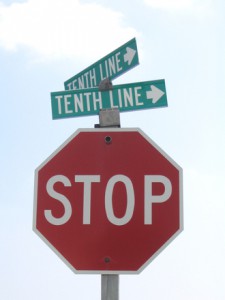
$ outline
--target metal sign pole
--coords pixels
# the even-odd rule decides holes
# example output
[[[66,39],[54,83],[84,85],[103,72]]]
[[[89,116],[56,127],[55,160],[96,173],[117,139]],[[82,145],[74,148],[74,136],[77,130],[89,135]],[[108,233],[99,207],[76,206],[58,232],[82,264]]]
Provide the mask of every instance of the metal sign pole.
[[[103,274],[101,276],[101,300],[119,300],[119,275]],[[95,126],[100,128],[109,127],[120,127],[120,117],[119,110],[117,109],[104,109],[106,110],[101,110],[99,113],[99,125]]]
[[[105,275],[101,275],[101,300],[119,300],[119,275],[111,275],[107,274]]]

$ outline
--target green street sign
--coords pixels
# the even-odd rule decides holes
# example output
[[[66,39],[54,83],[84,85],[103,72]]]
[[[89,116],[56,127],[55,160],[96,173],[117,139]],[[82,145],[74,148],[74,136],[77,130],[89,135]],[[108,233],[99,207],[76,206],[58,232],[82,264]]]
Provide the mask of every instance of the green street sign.
[[[93,115],[98,115],[100,110],[103,109],[118,108],[120,112],[123,112],[135,110],[150,109],[167,106],[167,100],[165,82],[164,80],[158,80],[154,81],[150,81],[126,84],[118,85],[113,86],[112,90],[101,91],[97,88],[56,92],[52,92],[51,95],[52,115],[53,119],[57,119],[75,117]]]
[[[93,88],[99,86],[101,81],[107,78],[110,80],[112,80],[139,64],[139,61],[137,48],[136,39],[134,38],[98,61],[87,68],[81,72],[64,82],[65,90],[71,90],[80,89]]]

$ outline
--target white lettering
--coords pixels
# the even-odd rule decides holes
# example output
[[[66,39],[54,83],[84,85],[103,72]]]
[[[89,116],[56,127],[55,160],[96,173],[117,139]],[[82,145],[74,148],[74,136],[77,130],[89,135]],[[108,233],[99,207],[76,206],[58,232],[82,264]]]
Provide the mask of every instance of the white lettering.
[[[112,224],[120,226],[123,225],[127,224],[131,219],[133,215],[134,209],[134,203],[135,203],[133,186],[131,181],[127,176],[123,175],[116,175],[112,177],[111,177],[106,187],[105,196],[105,206],[106,214],[108,219]],[[126,188],[127,198],[127,204],[126,211],[123,217],[121,218],[116,217],[114,213],[113,206],[113,191],[114,187],[117,182],[123,182]]]
[[[144,192],[145,197],[144,202],[144,224],[152,224],[152,204],[155,203],[161,203],[166,201],[170,198],[172,191],[172,186],[171,182],[167,177],[160,175],[145,175]],[[160,183],[164,185],[165,190],[163,194],[161,195],[153,195],[152,187],[154,183]]]
[[[100,73],[101,81],[107,77],[105,76],[104,76],[103,72],[103,68],[101,63],[99,67],[100,67]]]
[[[133,106],[133,102],[132,91],[132,87],[131,89],[130,87],[128,92],[126,89],[123,89],[124,99],[124,103],[126,108],[128,106],[128,101],[129,103],[129,105],[132,106]]]
[[[93,182],[100,182],[100,175],[76,175],[75,178],[75,182],[80,182],[84,183],[84,187],[83,204],[83,224],[90,224],[91,220],[91,187]]]
[[[58,106],[58,113],[61,114],[62,114],[61,99],[62,101],[63,96],[55,96],[56,100],[57,98],[58,104],[57,102]]]
[[[70,110],[69,109],[69,105],[71,104],[69,100],[67,100],[73,96],[71,95],[65,95],[64,98],[65,112],[66,113],[71,113],[74,111]]]
[[[74,104],[75,112],[78,112],[80,110],[82,113],[84,110],[83,99],[83,95],[81,94],[79,94],[79,96],[76,94],[74,94]]]
[[[122,108],[123,107],[122,100],[121,90],[119,88],[118,93],[119,108],[120,106]]]
[[[72,90],[73,88],[73,82],[71,82],[67,84],[68,90]]]
[[[87,92],[85,93],[84,94],[85,98],[86,96],[87,110],[90,111],[90,100],[91,92]]]
[[[54,190],[54,185],[56,182],[60,182],[64,184],[64,186],[71,186],[71,184],[70,180],[66,177],[62,175],[55,175],[48,180],[46,187],[47,193],[53,198],[57,200],[63,204],[64,208],[64,213],[62,217],[57,218],[52,215],[52,211],[50,210],[45,210],[44,213],[45,217],[50,224],[57,225],[62,225],[66,223],[70,218],[72,214],[72,208],[70,203],[68,199],[63,195],[59,193]]]
[[[139,98],[141,97],[141,93],[138,92],[143,88],[141,87],[136,87],[135,86],[134,91],[135,102],[137,106],[140,106],[144,104],[143,102],[139,102]]]
[[[101,94],[102,93],[98,92],[98,99],[96,96],[97,92],[95,93],[94,91],[93,96],[93,100],[94,110],[98,110],[102,109],[102,99]],[[98,109],[97,106],[97,102],[98,104]]]
[[[107,183],[105,189],[105,194],[104,203],[106,215],[109,222],[117,226],[122,226],[127,224],[133,217],[135,205],[135,196],[133,184],[130,178],[122,174],[118,174],[111,177]],[[153,204],[160,204],[170,199],[172,192],[172,185],[170,180],[166,177],[162,175],[144,175],[144,199],[137,199],[144,202],[143,213],[143,219],[144,225],[152,225]],[[63,225],[70,220],[72,213],[72,207],[68,198],[54,189],[56,183],[65,185],[63,187],[71,187],[72,185],[69,179],[63,175],[55,175],[48,180],[46,186],[46,190],[49,196],[61,203],[64,211],[61,216],[55,217],[51,209],[44,209],[44,216],[49,223],[56,226]],[[91,224],[91,213],[92,199],[96,199],[96,196],[93,191],[93,183],[100,183],[101,178],[100,175],[74,175],[74,183],[83,183],[83,224],[87,225]],[[114,207],[115,201],[126,201],[125,210],[122,216],[116,216]],[[124,197],[119,199],[113,199],[114,190],[119,182],[125,187]],[[162,194],[153,194],[153,188],[154,184],[159,184],[163,186],[164,190]],[[98,202],[102,204],[102,201]]]
[[[122,53],[118,52],[116,55],[116,62],[117,72],[121,71],[122,70],[122,66],[121,68],[119,64],[120,62],[120,60],[118,56]]]
[[[109,76],[109,73],[108,68],[107,59],[105,62],[105,68],[106,78],[110,77]]]
[[[77,89],[76,82],[78,81],[76,79],[72,82],[72,86],[71,90],[73,90]]]
[[[115,61],[114,57],[112,57],[108,59],[109,68],[109,72],[110,76],[116,73],[115,65]]]
[[[97,86],[96,77],[95,69],[91,69],[93,70],[90,70],[89,75],[90,73],[90,86],[92,87],[96,87]]]
[[[88,77],[88,72],[85,72],[87,73],[83,73],[85,74],[81,76],[84,76],[85,80],[85,84],[86,88],[87,88],[91,87],[89,86]]]
[[[82,76],[81,75],[78,79],[78,88],[80,89],[84,89],[85,88],[84,77]]]
[[[73,85],[72,90],[78,89],[77,88],[76,84],[77,80],[76,78],[72,83],[72,84]]]
[[[118,106],[114,104],[113,99],[114,101],[113,97],[113,93],[110,89],[109,93],[110,101],[110,108],[117,108]]]

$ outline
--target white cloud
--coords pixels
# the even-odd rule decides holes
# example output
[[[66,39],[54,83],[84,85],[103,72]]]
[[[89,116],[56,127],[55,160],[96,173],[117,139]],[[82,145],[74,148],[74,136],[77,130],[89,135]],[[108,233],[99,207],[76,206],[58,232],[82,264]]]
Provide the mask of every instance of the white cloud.
[[[154,8],[165,10],[172,12],[187,12],[201,16],[210,14],[212,10],[212,0],[144,0],[145,4]]]
[[[119,12],[113,11],[97,4],[82,4],[77,0],[28,0],[27,2],[19,3],[14,3],[9,6],[5,6],[0,1],[0,45],[6,49],[15,51],[21,47],[26,47],[35,51],[42,57],[48,58],[69,57],[86,57],[97,53],[100,54],[112,49],[115,45],[119,45],[138,35],[136,30],[126,25],[123,14]]]
[[[157,8],[165,9],[170,10],[176,10],[185,9],[191,6],[193,2],[192,0],[145,0],[145,3],[149,5],[150,6]]]

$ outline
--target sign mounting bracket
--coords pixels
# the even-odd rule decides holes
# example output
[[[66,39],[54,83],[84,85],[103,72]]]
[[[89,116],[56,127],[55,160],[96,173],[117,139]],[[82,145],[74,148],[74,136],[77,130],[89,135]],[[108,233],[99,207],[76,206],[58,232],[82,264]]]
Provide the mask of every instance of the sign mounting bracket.
[[[99,91],[101,91],[112,90],[113,88],[113,86],[111,80],[108,78],[104,78],[106,79],[103,79],[100,83],[98,87],[99,87]]]

